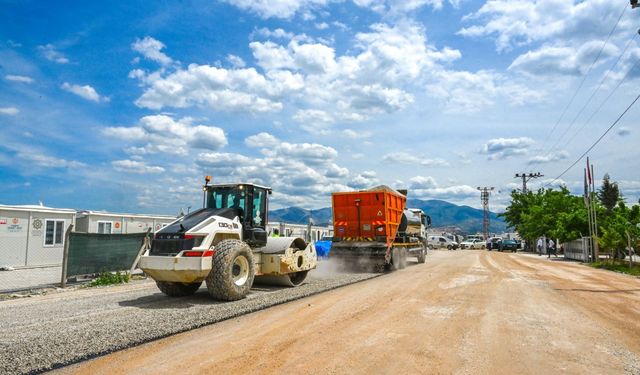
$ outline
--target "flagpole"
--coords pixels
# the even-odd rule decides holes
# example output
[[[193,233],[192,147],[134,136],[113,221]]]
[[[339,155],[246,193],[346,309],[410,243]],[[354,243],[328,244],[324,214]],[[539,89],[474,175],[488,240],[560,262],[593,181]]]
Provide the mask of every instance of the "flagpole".
[[[591,261],[594,262],[595,260],[594,254],[593,239],[593,235],[592,214],[590,202],[590,192],[587,181],[587,171],[584,167],[584,201],[587,211],[588,216],[589,234],[589,240],[590,238],[589,245],[588,254],[591,258]]]
[[[594,235],[595,239],[594,248],[595,258],[597,262],[599,259],[599,253],[598,234],[597,219],[596,204],[592,205],[593,214],[594,228]],[[593,181],[592,186],[592,191],[594,198],[595,196],[595,181]],[[595,178],[593,164],[591,164],[591,176]]]

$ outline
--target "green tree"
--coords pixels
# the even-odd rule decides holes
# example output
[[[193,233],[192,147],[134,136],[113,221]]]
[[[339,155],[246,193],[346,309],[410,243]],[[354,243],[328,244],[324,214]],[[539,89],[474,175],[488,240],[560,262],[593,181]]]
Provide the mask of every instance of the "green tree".
[[[559,190],[547,189],[541,189],[536,192],[529,191],[525,194],[514,190],[511,195],[513,200],[502,215],[509,226],[515,229],[522,237],[527,239],[529,243],[533,243],[537,237],[545,236],[556,238],[563,242],[576,239],[588,234],[588,225],[587,212],[581,197],[571,195],[567,187],[563,187]]]
[[[603,182],[601,187],[597,193],[598,198],[607,211],[607,214],[610,214],[614,208],[618,203],[621,199],[618,185],[616,182],[611,183],[609,174],[608,173],[604,175]]]
[[[632,240],[632,245],[636,242],[640,234],[640,228],[637,227],[640,220],[640,206],[636,205],[630,208],[621,200],[614,208],[612,208],[608,215],[603,215],[602,223],[600,226],[602,234],[599,239],[599,244],[602,248],[610,253],[614,259],[623,259],[625,255],[625,250],[628,246],[627,233]]]

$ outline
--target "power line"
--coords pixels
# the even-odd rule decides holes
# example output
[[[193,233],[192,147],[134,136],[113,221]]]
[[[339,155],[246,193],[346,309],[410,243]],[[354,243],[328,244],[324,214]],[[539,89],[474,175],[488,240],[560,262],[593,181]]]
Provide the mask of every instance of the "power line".
[[[541,177],[545,176],[540,173],[541,172],[537,172],[535,173],[531,173],[527,174],[525,173],[519,174],[521,173],[516,173],[514,178],[522,178],[522,192],[526,194],[527,190],[527,182],[532,179]]]
[[[545,185],[545,187],[550,185],[559,179],[567,172],[573,167],[593,149],[608,133],[624,116],[629,110],[640,98],[640,93],[622,113],[596,141],[573,163],[567,168],[558,176],[553,180]]]
[[[554,149],[558,146],[566,134],[570,131],[577,120],[586,108],[588,106],[610,74],[617,65],[628,49],[630,45],[635,39],[640,32],[639,29],[638,33],[634,33],[634,35],[627,43],[622,53],[620,54],[615,62],[607,72],[603,78],[595,89],[590,96],[586,102],[578,112],[564,132],[556,141],[550,149],[546,155],[550,155]],[[619,86],[619,85],[613,90],[615,91]],[[626,75],[623,79],[626,79]]]
[[[613,95],[617,90],[624,82],[628,78],[640,61],[640,60],[636,60],[636,61],[621,80],[618,83],[615,87],[609,94],[600,104],[595,110],[589,117],[582,127],[575,132],[567,142],[568,145],[576,136],[582,132],[604,105]]]
[[[629,4],[625,4],[625,6],[618,19],[616,23],[610,32],[596,57],[584,75],[582,80],[567,105],[564,109],[560,117],[554,125],[551,131],[544,140],[543,144],[547,144],[546,143],[554,132],[566,113],[569,108],[575,99],[578,93],[582,87],[591,70],[600,57],[602,53],[611,36],[617,27]]]

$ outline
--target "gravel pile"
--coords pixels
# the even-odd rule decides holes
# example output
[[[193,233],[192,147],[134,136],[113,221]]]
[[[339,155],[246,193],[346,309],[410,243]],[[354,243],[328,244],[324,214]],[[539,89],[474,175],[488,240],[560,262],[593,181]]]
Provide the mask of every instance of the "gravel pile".
[[[152,282],[117,287],[92,289],[26,299],[0,302],[0,366],[0,374],[35,373],[52,369],[171,335],[207,325],[329,290],[375,277],[381,274],[361,273],[357,274],[343,274],[310,278],[305,284],[294,288],[283,288],[256,286],[246,299],[233,302],[218,302],[210,298],[203,286],[194,296],[183,298],[169,298],[160,293]]]

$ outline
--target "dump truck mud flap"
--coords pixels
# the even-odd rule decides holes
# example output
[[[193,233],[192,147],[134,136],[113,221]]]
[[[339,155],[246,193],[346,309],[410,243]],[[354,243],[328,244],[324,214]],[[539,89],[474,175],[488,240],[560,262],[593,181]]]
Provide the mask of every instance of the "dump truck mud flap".
[[[387,262],[389,255],[388,247],[384,243],[368,242],[360,242],[350,241],[348,242],[334,242],[331,251],[331,257],[334,257],[347,260],[351,259],[368,258],[374,259]]]

